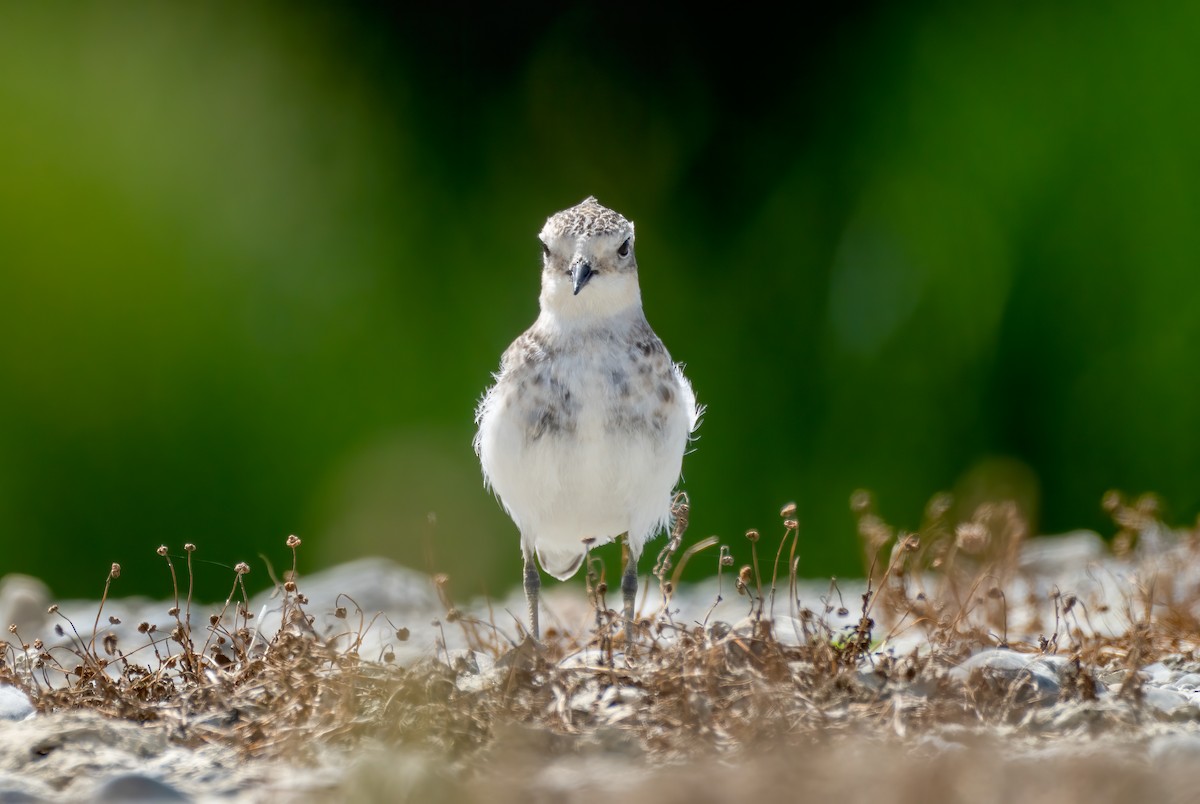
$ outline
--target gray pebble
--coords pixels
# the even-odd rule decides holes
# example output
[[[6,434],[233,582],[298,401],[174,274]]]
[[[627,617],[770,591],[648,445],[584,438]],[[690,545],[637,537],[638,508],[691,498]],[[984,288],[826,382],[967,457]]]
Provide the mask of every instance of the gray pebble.
[[[1188,696],[1174,690],[1150,686],[1145,686],[1142,691],[1142,698],[1143,704],[1172,719],[1182,718],[1189,719],[1197,714],[1196,709],[1192,707]]]
[[[97,803],[112,804],[119,802],[187,802],[193,799],[172,786],[152,777],[134,773],[130,773],[112,777],[101,783],[94,792],[91,800]]]
[[[25,720],[34,717],[36,711],[28,696],[22,691],[10,685],[0,685],[0,720],[15,721]]]
[[[1061,657],[1033,656],[1002,648],[983,650],[973,655],[950,671],[950,678],[964,684],[974,672],[981,672],[987,680],[1007,684],[1023,681],[1032,682],[1035,688],[1036,702],[1046,705],[1052,704],[1057,698],[1060,688],[1057,665],[1061,665],[1064,661],[1056,661]]]
[[[1170,686],[1178,690],[1186,692],[1193,692],[1200,691],[1200,673],[1186,673],[1170,684]]]
[[[1158,686],[1163,686],[1171,683],[1183,675],[1182,673],[1169,667],[1162,662],[1156,662],[1143,667],[1138,671],[1151,683]]]

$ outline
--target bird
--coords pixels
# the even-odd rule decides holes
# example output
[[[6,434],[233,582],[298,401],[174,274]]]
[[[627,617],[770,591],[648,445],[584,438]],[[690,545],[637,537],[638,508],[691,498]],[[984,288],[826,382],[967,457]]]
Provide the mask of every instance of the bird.
[[[476,407],[474,447],[485,481],[519,530],[530,631],[535,641],[540,639],[538,610],[541,581],[537,566],[558,580],[567,580],[577,572],[590,548],[624,536],[627,548],[621,583],[626,641],[633,638],[634,603],[638,586],[637,565],[645,543],[670,525],[672,500],[684,457],[703,411],[680,364],[675,363],[643,314],[633,222],[589,196],[577,205],[550,215],[540,233],[542,262],[539,317],[503,353],[498,371]]]

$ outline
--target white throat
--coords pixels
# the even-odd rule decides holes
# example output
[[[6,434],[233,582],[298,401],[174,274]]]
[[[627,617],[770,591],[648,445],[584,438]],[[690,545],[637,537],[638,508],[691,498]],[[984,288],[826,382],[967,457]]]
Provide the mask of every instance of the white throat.
[[[556,277],[550,278],[544,277],[540,301],[542,316],[552,318],[565,327],[586,327],[600,325],[614,319],[641,312],[641,298],[636,273],[629,273],[598,277],[575,295],[570,283]]]

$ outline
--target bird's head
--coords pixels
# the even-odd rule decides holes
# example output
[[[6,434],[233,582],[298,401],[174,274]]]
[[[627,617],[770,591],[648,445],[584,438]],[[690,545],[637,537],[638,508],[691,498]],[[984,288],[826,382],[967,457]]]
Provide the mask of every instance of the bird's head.
[[[540,234],[543,256],[542,290],[540,300],[543,309],[564,320],[602,319],[619,313],[641,303],[634,246],[634,224],[620,214],[599,204],[593,196],[579,204],[550,216]]]

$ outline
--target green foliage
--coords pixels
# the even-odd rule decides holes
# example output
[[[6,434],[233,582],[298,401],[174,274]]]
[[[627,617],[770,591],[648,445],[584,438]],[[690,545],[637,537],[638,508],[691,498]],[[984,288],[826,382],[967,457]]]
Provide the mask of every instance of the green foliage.
[[[1109,486],[1156,489],[1188,518],[1199,508],[1200,412],[1189,384],[1200,342],[1197,227],[1200,120],[1195,102],[1197,8],[918,8],[808,18],[801,30],[770,30],[750,18],[707,23],[648,15],[624,27],[583,9],[452,22],[432,11],[393,16],[374,7],[92,5],[6,4],[0,11],[0,539],[6,570],[40,574],[62,594],[91,593],[94,567],[119,559],[129,572],[157,572],[156,545],[191,540],[249,559],[290,531],[307,537],[313,563],[375,552],[451,574],[459,591],[506,587],[519,577],[515,530],[483,491],[470,447],[472,407],[504,347],[536,315],[537,233],[545,216],[592,193],[637,221],[644,299],[650,318],[710,409],[685,469],[694,533],[733,536],[769,520],[783,500],[799,500],[805,574],[860,572],[846,500],[852,488],[872,487],[892,519],[915,524],[934,490],[1018,497],[1045,530],[1101,522],[1097,500]]]

